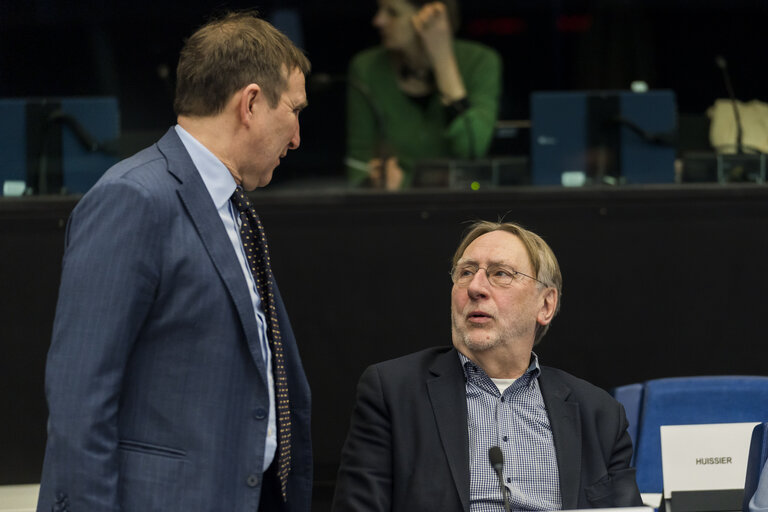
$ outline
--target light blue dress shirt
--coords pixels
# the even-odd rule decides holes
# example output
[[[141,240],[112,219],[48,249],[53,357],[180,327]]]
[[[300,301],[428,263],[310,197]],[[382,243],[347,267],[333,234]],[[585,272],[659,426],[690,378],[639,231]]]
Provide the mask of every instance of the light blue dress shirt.
[[[215,205],[232,244],[247,282],[254,311],[258,323],[260,343],[267,369],[269,396],[269,412],[267,436],[265,448],[263,469],[266,470],[273,461],[277,445],[277,437],[274,380],[271,362],[271,357],[266,328],[266,320],[262,307],[255,280],[247,263],[245,252],[239,232],[240,222],[239,215],[235,214],[231,199],[237,185],[229,170],[216,156],[179,125],[175,125],[175,129],[199,173]]]

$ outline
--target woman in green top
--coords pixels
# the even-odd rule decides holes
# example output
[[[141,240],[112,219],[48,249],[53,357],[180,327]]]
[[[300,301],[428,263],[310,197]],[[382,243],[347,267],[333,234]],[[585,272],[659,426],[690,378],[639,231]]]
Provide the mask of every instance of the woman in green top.
[[[427,2],[416,0],[379,0],[379,6],[372,23],[381,32],[381,45],[358,53],[350,63],[348,78],[347,130],[347,166],[349,181],[354,184],[368,184],[392,190],[407,187],[411,182],[414,165],[419,159],[436,158],[473,158],[485,155],[490,145],[498,112],[501,83],[501,61],[497,52],[481,44],[454,39],[453,34],[457,26],[458,11],[455,1]]]

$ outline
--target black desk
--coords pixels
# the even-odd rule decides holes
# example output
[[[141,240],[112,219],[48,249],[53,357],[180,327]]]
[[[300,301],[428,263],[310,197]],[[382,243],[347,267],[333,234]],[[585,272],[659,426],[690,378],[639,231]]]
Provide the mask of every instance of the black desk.
[[[706,185],[568,189],[556,188],[513,188],[471,193],[431,190],[391,193],[335,190],[323,194],[301,191],[261,191],[251,194],[268,232],[275,271],[291,316],[313,392],[318,511],[332,491],[339,450],[345,436],[357,378],[367,364],[433,345],[449,343],[449,263],[468,219],[516,220],[545,237],[558,256],[564,275],[563,308],[538,350],[543,364],[561,367],[604,387],[667,376],[702,374],[764,374],[768,351],[763,320],[768,304],[768,186]],[[0,199],[0,225],[3,355],[0,359],[0,419],[0,484],[37,482],[42,461],[46,413],[43,395],[43,372],[56,300],[65,221],[77,199],[71,198]]]

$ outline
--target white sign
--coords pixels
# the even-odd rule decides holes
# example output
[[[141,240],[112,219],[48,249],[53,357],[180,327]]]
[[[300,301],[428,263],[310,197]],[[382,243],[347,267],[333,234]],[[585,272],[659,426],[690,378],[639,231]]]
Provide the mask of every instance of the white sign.
[[[670,500],[672,491],[718,490],[725,489],[744,489],[748,454],[752,431],[756,423],[726,423],[728,424],[674,425],[660,427],[664,497]]]

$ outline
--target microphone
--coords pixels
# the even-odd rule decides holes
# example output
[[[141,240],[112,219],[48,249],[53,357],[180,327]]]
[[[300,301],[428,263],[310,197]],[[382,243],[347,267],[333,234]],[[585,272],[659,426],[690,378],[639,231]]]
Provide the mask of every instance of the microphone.
[[[723,56],[719,55],[715,58],[716,65],[721,69],[728,94],[733,107],[736,126],[736,146],[737,154],[743,154],[743,128],[737,104],[737,100],[734,92],[727,67],[727,61]]]
[[[119,139],[102,142],[96,140],[73,115],[65,113],[59,107],[49,113],[42,121],[42,139],[38,167],[37,192],[42,195],[49,194],[49,188],[49,161],[61,157],[59,147],[57,156],[52,153],[57,151],[51,148],[54,137],[61,137],[61,129],[55,130],[54,126],[58,125],[67,127],[72,133],[85,151],[93,153],[98,152],[115,156],[119,154]],[[63,186],[61,189],[53,192],[58,193],[63,192]]]
[[[510,512],[509,503],[507,497],[508,491],[504,483],[502,469],[503,471],[504,457],[502,451],[498,446],[493,446],[488,450],[489,461],[497,476],[501,489],[505,512]]]
[[[665,132],[650,132],[645,130],[634,122],[624,117],[619,116],[612,119],[611,121],[617,125],[626,127],[636,134],[647,143],[656,145],[675,146],[677,143],[677,135],[675,131]]]

